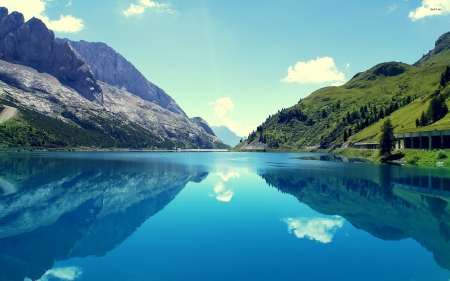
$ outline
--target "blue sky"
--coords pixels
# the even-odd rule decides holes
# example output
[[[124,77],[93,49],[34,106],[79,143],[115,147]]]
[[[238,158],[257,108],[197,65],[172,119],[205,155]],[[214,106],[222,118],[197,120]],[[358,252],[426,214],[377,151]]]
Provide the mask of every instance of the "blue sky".
[[[314,1],[284,0],[272,1],[170,0],[172,1],[130,0],[0,0],[0,5],[24,13],[26,18],[39,17],[54,31],[57,37],[106,43],[120,53],[143,73],[145,77],[166,91],[185,111],[190,117],[201,116],[211,125],[226,125],[240,135],[246,135],[279,109],[291,106],[321,87],[343,84],[358,72],[364,71],[381,62],[396,61],[412,64],[434,47],[435,40],[444,33],[450,31],[450,0],[345,1],[318,0]]]

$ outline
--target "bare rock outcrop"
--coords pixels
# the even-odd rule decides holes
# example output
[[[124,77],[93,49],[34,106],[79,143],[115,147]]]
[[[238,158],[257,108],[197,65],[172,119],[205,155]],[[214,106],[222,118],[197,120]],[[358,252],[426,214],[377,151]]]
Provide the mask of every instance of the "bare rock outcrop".
[[[124,90],[140,97],[145,100],[152,102],[175,113],[186,115],[176,102],[163,90],[149,81],[128,61],[120,54],[106,44],[98,42],[87,42],[82,40],[77,42],[66,39],[55,39],[61,43],[69,43],[89,64],[96,78],[101,81],[120,89]]]
[[[69,44],[56,42],[54,32],[49,30],[41,20],[33,18],[25,22],[22,14],[15,12],[8,14],[7,8],[1,8],[0,13],[0,59],[18,64],[22,64],[33,68],[41,72],[46,72],[54,76],[62,83],[73,88],[86,98],[93,101],[95,93],[101,93],[101,89],[97,83],[93,73],[87,63]]]
[[[207,133],[213,136],[216,136],[212,129],[211,129],[209,125],[205,120],[200,117],[194,117],[189,119],[200,127],[204,129]]]

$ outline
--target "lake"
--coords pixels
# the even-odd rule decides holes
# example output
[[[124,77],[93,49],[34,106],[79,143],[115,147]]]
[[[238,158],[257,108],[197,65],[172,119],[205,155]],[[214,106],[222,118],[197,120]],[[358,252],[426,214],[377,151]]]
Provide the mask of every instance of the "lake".
[[[307,153],[165,152],[19,152],[0,154],[0,281],[53,280],[318,280],[345,280],[450,281],[450,170],[367,164],[357,160]]]

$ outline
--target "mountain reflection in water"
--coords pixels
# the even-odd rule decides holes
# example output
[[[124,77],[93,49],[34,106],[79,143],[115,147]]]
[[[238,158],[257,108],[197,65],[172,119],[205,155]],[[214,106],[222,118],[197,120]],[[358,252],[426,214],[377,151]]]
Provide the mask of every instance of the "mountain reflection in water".
[[[161,210],[176,197],[189,181],[200,182],[209,174],[205,172],[191,172],[176,164],[121,161],[113,161],[49,158],[23,157],[1,157],[0,162],[0,191],[4,192],[0,199],[0,280],[23,281],[25,277],[36,281],[52,268],[55,260],[64,260],[75,257],[85,257],[90,255],[103,256],[125,240],[129,236],[146,220]]]
[[[390,166],[298,160],[295,154],[271,153],[250,154],[216,153],[22,153],[0,154],[0,281],[57,280],[295,280],[300,276],[307,280],[447,280],[450,273],[450,176],[447,171]],[[382,240],[398,240],[412,237],[406,242],[387,243]],[[325,265],[343,271],[321,270]],[[183,188],[190,182],[201,183],[187,188]],[[434,259],[418,243],[434,255]],[[438,279],[433,274],[446,277]],[[423,278],[423,272],[431,277]]]
[[[307,169],[294,171],[290,170],[274,170],[260,171],[260,175],[270,186],[274,186],[280,191],[294,196],[314,210],[327,215],[337,215],[344,218],[356,227],[384,240],[398,240],[411,237],[432,253],[436,262],[443,268],[450,270],[450,196],[450,176],[446,170],[427,170],[421,175],[417,169],[377,165],[363,165],[350,169],[316,170],[312,171]]]

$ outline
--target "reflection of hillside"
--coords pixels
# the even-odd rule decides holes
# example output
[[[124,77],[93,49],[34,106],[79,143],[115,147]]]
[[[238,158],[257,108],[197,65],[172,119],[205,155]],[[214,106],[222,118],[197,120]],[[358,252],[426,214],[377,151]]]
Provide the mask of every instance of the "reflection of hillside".
[[[423,177],[429,182],[428,178],[449,177],[444,174],[430,175],[418,175],[418,170],[409,170],[398,167],[367,165],[362,165],[358,167],[324,170],[310,170],[306,169],[297,171],[281,170],[267,171],[260,173],[267,183],[277,188],[281,191],[293,195],[316,211],[324,214],[342,216],[356,227],[362,229],[379,238],[387,240],[397,240],[411,237],[432,252],[437,263],[443,268],[450,269],[450,209],[449,198],[411,192],[405,189],[393,188],[406,177],[410,178],[414,174],[414,178]],[[430,190],[436,190],[436,187],[430,186]]]
[[[0,196],[0,280],[23,280],[27,277],[33,280],[39,279],[52,266],[55,259],[63,260],[72,257],[83,257],[91,255],[102,256],[124,241],[130,235],[147,219],[161,210],[174,199],[189,181],[200,182],[206,177],[207,173],[191,172],[179,165],[143,162],[113,161],[71,159],[41,158],[38,168],[29,167],[27,173],[26,162],[37,164],[32,156],[28,159],[19,158],[20,165],[14,162],[18,159],[2,158],[0,175],[16,186],[17,192]]]

